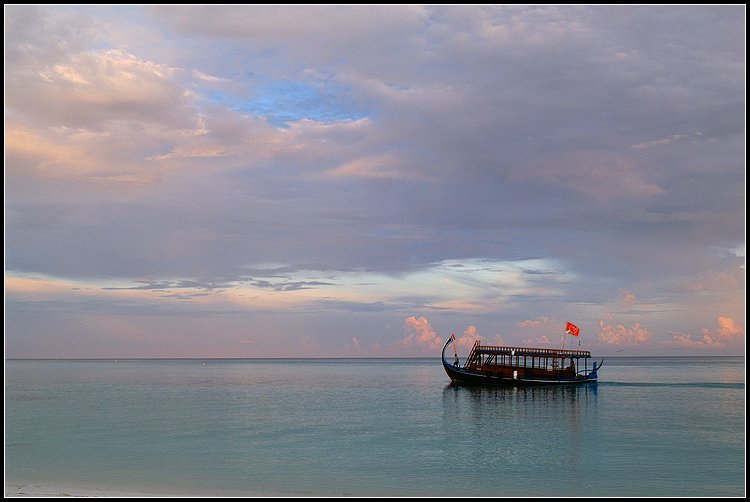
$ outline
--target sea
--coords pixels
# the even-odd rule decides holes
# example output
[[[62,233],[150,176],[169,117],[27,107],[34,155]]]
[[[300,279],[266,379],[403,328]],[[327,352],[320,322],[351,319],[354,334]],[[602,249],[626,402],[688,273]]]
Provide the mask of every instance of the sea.
[[[511,388],[451,385],[438,358],[391,359],[5,360],[5,476],[7,485],[42,485],[170,495],[214,496],[365,497],[745,497],[745,357],[607,357],[599,374],[600,382],[576,386]]]

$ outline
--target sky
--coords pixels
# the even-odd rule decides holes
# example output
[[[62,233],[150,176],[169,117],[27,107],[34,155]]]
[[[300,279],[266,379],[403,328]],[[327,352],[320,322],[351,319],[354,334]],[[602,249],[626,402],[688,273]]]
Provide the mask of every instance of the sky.
[[[366,5],[362,6],[63,6],[5,5],[4,293],[6,358],[229,357],[435,357],[453,332],[463,356],[476,338],[487,344],[559,348],[576,346],[600,355],[735,355],[745,350],[745,6]],[[577,338],[564,334],[567,321],[581,328]]]

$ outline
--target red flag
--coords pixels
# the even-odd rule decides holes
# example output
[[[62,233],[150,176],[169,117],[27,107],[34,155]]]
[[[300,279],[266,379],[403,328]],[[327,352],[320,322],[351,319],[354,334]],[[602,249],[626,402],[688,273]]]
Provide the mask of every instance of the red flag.
[[[567,322],[566,329],[566,333],[570,334],[574,336],[579,336],[579,328],[575,325],[569,322]]]

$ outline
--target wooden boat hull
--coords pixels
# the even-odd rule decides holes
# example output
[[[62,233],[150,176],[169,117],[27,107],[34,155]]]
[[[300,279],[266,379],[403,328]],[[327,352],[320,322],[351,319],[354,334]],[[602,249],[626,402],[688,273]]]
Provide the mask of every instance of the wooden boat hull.
[[[597,383],[597,378],[584,377],[572,378],[538,378],[534,379],[518,378],[509,378],[490,373],[477,372],[454,366],[443,359],[443,366],[448,376],[452,382],[460,384],[483,385],[518,386],[539,385],[570,385],[588,383]]]

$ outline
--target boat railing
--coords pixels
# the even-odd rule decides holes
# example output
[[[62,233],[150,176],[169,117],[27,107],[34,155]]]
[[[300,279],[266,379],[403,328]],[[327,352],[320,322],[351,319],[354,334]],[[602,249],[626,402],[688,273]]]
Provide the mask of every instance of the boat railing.
[[[516,347],[508,346],[497,346],[481,345],[479,341],[476,341],[472,349],[471,356],[476,352],[487,353],[507,353],[513,355],[531,355],[557,357],[591,357],[590,351],[543,348]]]
[[[566,356],[568,357],[573,355],[582,357],[585,356],[590,356],[590,352],[581,350],[569,350],[561,349],[539,348],[519,347],[503,346],[483,346],[479,345],[478,350],[484,351],[486,350],[502,352],[513,352],[518,354],[531,353],[554,356]]]

